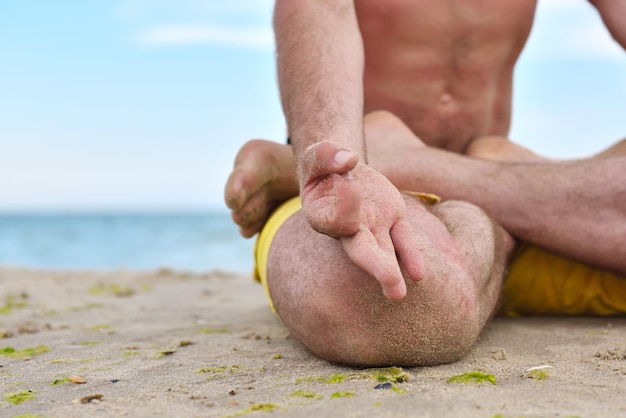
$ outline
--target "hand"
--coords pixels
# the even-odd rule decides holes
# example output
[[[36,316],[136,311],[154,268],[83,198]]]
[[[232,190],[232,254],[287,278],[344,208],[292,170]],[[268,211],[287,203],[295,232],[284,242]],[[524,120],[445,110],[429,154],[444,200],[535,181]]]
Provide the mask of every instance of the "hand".
[[[360,162],[355,154],[330,141],[324,141],[307,148],[301,157],[301,197],[305,216],[314,230],[339,239],[349,258],[358,266],[378,280],[386,297],[394,302],[403,299],[406,294],[406,286],[400,264],[405,268],[410,278],[418,281],[421,277],[421,253],[414,245],[412,226],[406,218],[406,204],[400,192],[381,174],[372,168]]]

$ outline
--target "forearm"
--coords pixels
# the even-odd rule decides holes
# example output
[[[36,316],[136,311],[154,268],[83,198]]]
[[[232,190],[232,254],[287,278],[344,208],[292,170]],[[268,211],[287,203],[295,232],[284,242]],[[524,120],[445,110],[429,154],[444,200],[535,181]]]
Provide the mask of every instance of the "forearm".
[[[448,153],[438,150],[429,149],[420,156],[421,161],[411,161],[417,176],[406,176],[407,183],[401,187],[421,188],[442,194],[444,198],[469,201],[479,206],[511,233],[522,240],[537,245],[561,255],[626,275],[626,166],[626,158],[622,157],[564,162],[528,163],[507,163],[475,159]],[[420,167],[431,167],[427,171]]]
[[[362,128],[363,106],[363,48],[352,0],[313,1],[309,0],[278,0],[275,7],[274,26],[276,37],[278,78],[282,103],[294,152],[297,158],[309,146],[324,140],[337,142],[356,153],[361,159],[365,159]]]

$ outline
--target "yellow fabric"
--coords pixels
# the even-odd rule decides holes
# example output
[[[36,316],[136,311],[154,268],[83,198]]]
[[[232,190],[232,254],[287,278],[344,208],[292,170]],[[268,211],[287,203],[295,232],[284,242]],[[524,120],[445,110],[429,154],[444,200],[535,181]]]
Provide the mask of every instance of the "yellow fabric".
[[[557,256],[533,246],[524,244],[510,264],[504,287],[499,313],[509,316],[532,315],[613,315],[626,313],[626,277],[622,277]],[[257,239],[255,247],[255,267],[254,278],[263,284],[271,309],[275,311],[267,283],[267,264],[271,243],[281,225],[290,217],[301,209],[300,197],[295,197],[282,204],[270,217]],[[412,195],[427,203],[434,204],[439,201],[439,196],[413,192]]]
[[[267,265],[271,244],[277,232],[286,220],[301,209],[301,202],[299,197],[294,197],[284,203],[276,209],[268,219],[258,236],[255,244],[254,253],[255,262],[254,273],[254,278],[261,283],[265,291],[270,306],[273,312],[276,313],[267,282]]]
[[[626,277],[622,277],[570,260],[555,255],[530,245],[524,245],[509,266],[499,311],[502,314],[510,316],[529,315],[613,315],[626,313]]]

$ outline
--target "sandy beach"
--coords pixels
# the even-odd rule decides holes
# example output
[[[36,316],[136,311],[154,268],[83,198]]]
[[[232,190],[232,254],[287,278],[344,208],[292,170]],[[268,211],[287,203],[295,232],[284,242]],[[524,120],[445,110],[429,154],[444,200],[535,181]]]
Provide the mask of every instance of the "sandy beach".
[[[152,272],[116,271],[42,271],[4,267],[0,269],[0,416],[76,417],[80,416],[185,417],[289,416],[344,417],[626,417],[626,318],[495,318],[473,351],[465,359],[450,365],[423,368],[355,369],[330,364],[311,355],[292,337],[267,307],[263,291],[248,275],[215,272],[195,274],[164,269]]]

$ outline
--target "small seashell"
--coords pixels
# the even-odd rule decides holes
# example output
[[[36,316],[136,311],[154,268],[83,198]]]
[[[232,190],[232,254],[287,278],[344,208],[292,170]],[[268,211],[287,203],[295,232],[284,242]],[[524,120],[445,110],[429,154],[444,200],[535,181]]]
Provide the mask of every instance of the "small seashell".
[[[551,369],[553,367],[549,365],[543,365],[532,367],[526,370],[523,376],[539,381],[543,380],[549,377],[547,369]]]
[[[529,368],[525,370],[525,373],[528,373],[534,370],[540,370],[550,368],[552,368],[552,366],[548,365],[539,365],[541,366],[537,366]]]

